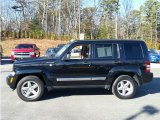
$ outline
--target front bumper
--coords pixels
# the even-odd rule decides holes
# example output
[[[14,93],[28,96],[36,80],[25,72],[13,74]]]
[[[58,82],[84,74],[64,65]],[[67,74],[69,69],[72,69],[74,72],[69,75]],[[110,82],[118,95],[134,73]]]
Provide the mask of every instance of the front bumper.
[[[10,88],[14,90],[15,88],[16,90],[16,83],[17,77],[14,72],[12,73],[11,74],[7,76],[6,80],[7,84]]]
[[[33,58],[37,56],[35,55],[11,55],[11,59],[12,61],[22,59],[29,58]]]
[[[151,82],[153,79],[153,73],[143,73],[142,75],[143,83]]]
[[[160,59],[158,58],[153,58],[155,59],[151,58],[150,61],[151,62],[155,63],[154,62],[156,63],[160,61]]]

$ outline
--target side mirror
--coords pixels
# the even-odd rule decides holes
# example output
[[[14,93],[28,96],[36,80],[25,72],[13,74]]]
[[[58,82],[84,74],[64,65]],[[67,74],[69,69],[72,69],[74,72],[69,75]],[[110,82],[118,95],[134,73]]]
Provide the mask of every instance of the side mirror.
[[[62,60],[66,61],[70,60],[70,54],[66,54],[63,58]]]

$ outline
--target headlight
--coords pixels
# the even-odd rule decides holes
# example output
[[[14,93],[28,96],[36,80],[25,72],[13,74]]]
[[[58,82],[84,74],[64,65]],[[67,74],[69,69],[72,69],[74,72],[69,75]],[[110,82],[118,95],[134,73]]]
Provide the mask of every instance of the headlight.
[[[30,55],[35,55],[35,53],[34,52],[30,52]]]
[[[156,56],[151,55],[152,58],[155,58]]]
[[[11,55],[14,55],[14,52],[12,50]]]

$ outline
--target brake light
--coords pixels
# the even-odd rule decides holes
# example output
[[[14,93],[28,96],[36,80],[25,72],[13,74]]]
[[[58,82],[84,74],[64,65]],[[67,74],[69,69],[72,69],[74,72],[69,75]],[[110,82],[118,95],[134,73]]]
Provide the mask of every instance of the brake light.
[[[150,61],[147,61],[145,62],[146,68],[145,72],[150,72]]]

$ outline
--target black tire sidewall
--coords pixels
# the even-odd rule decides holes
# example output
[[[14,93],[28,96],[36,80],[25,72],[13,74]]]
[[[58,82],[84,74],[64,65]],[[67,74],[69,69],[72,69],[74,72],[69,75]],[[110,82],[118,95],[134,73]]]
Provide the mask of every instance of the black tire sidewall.
[[[44,84],[43,83],[38,77],[34,76],[27,76],[23,78],[18,82],[17,87],[17,93],[19,97],[23,100],[28,102],[35,101],[39,100],[42,96],[44,92]],[[24,82],[26,82],[27,81],[33,81],[37,83],[39,87],[39,95],[38,93],[37,97],[33,98],[27,98],[24,96],[23,95],[21,92],[21,88]]]
[[[119,76],[114,82],[112,87],[112,91],[114,95],[121,99],[128,99],[133,98],[136,92],[137,85],[134,79],[131,77],[127,75],[121,75],[123,76]],[[133,90],[132,94],[131,94],[127,96],[123,96],[118,93],[117,86],[120,81],[122,81],[123,80],[129,80],[127,81],[131,82],[132,86],[133,86]]]

